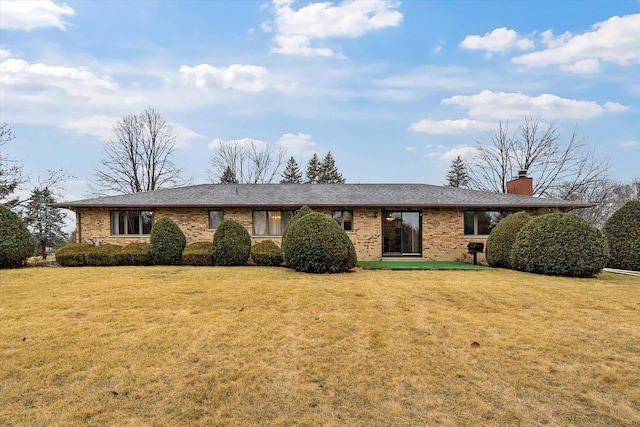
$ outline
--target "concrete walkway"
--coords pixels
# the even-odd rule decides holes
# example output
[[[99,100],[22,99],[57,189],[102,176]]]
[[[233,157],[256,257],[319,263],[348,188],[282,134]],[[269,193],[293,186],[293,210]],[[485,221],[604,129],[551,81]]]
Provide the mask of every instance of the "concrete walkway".
[[[621,274],[625,274],[629,275],[636,276],[640,277],[640,271],[634,271],[617,269],[609,268],[604,268],[603,271],[604,271]]]

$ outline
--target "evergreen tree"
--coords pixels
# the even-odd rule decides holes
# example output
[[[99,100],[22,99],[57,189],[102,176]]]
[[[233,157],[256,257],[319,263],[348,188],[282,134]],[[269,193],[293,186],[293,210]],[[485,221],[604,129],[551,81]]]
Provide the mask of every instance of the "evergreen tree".
[[[237,184],[238,182],[235,172],[232,170],[230,166],[229,167],[228,165],[223,174],[220,178],[220,183],[223,184]]]
[[[62,229],[64,221],[64,216],[59,208],[50,207],[50,204],[55,203],[55,199],[49,188],[34,188],[25,209],[25,216],[24,221],[33,237],[37,253],[45,258],[47,248],[57,247],[63,243],[66,236]]]
[[[449,171],[446,176],[447,184],[449,186],[458,188],[459,187],[467,187],[469,183],[470,179],[464,162],[459,155],[455,160],[452,161],[451,167]]]
[[[306,183],[314,184],[318,182],[319,173],[320,169],[320,162],[316,153],[315,152],[307,164],[305,184]]]
[[[287,183],[298,184],[302,182],[302,174],[300,170],[299,166],[293,156],[291,156],[287,163],[284,171],[282,175],[282,179],[279,183]]]
[[[330,151],[329,151],[320,164],[318,170],[318,174],[317,183],[345,183],[345,180],[342,176],[338,171],[335,161]]]

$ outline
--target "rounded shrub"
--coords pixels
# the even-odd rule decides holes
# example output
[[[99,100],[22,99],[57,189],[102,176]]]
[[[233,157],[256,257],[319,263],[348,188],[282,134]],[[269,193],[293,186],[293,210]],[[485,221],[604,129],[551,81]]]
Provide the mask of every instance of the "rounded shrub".
[[[131,243],[123,247],[117,255],[119,264],[128,266],[151,265],[151,257],[150,253],[151,247],[150,243],[139,243]]]
[[[67,267],[77,267],[86,265],[86,253],[93,248],[93,245],[86,243],[72,243],[64,246],[56,251],[55,255],[56,261],[60,266]]]
[[[610,251],[610,258],[607,266],[613,268],[629,270],[640,271],[640,199],[628,202],[620,208],[608,219],[603,228],[603,232],[607,241]]]
[[[487,262],[490,266],[494,267],[511,268],[510,257],[512,246],[520,229],[532,218],[527,212],[522,211],[510,215],[503,219],[493,228],[488,237],[486,243],[486,256]]]
[[[150,254],[152,263],[159,265],[174,265],[179,263],[184,249],[186,245],[186,239],[183,233],[175,222],[168,217],[164,217],[154,223],[150,235]]]
[[[298,271],[314,273],[332,273],[345,272],[355,267],[357,260],[356,252],[353,244],[343,229],[332,218],[320,213],[310,213],[289,224],[287,235],[283,237],[283,249],[284,258],[286,265]]]
[[[214,264],[224,266],[231,266],[246,265],[251,251],[251,239],[247,230],[238,222],[231,219],[227,219],[222,222],[215,232],[213,238],[213,258]]]
[[[287,225],[282,235],[282,252],[284,253],[286,249],[285,248],[286,243],[287,239],[286,237],[289,229],[292,224],[293,224],[299,219],[313,212],[308,206],[304,205],[297,210],[295,215],[291,219]]]
[[[283,263],[282,249],[272,240],[265,240],[259,243],[258,243],[251,248],[251,257],[255,264],[263,266],[277,266]]]
[[[0,205],[0,268],[12,268],[19,267],[25,264],[26,260],[34,254],[34,242],[32,236],[20,218],[13,212],[5,206]]]
[[[182,262],[189,265],[196,266],[208,266],[213,265],[213,257],[212,259],[213,246],[212,242],[202,241],[204,242],[197,242],[187,245],[184,250],[182,256]]]
[[[521,228],[512,247],[510,262],[513,268],[527,272],[574,277],[591,277],[599,273],[605,266],[609,256],[609,251],[605,240],[601,232],[594,226],[582,218],[572,214],[552,213],[533,218]]]

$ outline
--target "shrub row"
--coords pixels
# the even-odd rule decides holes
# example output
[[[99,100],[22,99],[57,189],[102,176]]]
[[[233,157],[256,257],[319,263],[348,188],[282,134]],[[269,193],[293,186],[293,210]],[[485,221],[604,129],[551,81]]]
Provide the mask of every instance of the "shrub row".
[[[493,229],[487,240],[487,262],[493,267],[505,267],[533,273],[574,277],[593,277],[604,268],[609,257],[609,250],[603,234],[594,226],[582,218],[572,214],[554,213],[531,218],[528,214],[521,212],[507,217]]]
[[[59,265],[67,267],[90,266],[108,266],[131,265],[147,265],[151,264],[150,250],[152,246],[148,243],[133,243],[126,246],[122,246],[107,244],[96,246],[85,243],[76,243],[67,245],[58,250],[55,255]]]

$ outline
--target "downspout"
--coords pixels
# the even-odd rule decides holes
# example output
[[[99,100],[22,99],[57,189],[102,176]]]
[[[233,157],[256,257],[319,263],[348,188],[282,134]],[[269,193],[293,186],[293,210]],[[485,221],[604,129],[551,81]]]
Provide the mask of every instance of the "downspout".
[[[82,232],[81,219],[81,215],[79,211],[76,211],[76,243],[81,243],[82,241]]]

